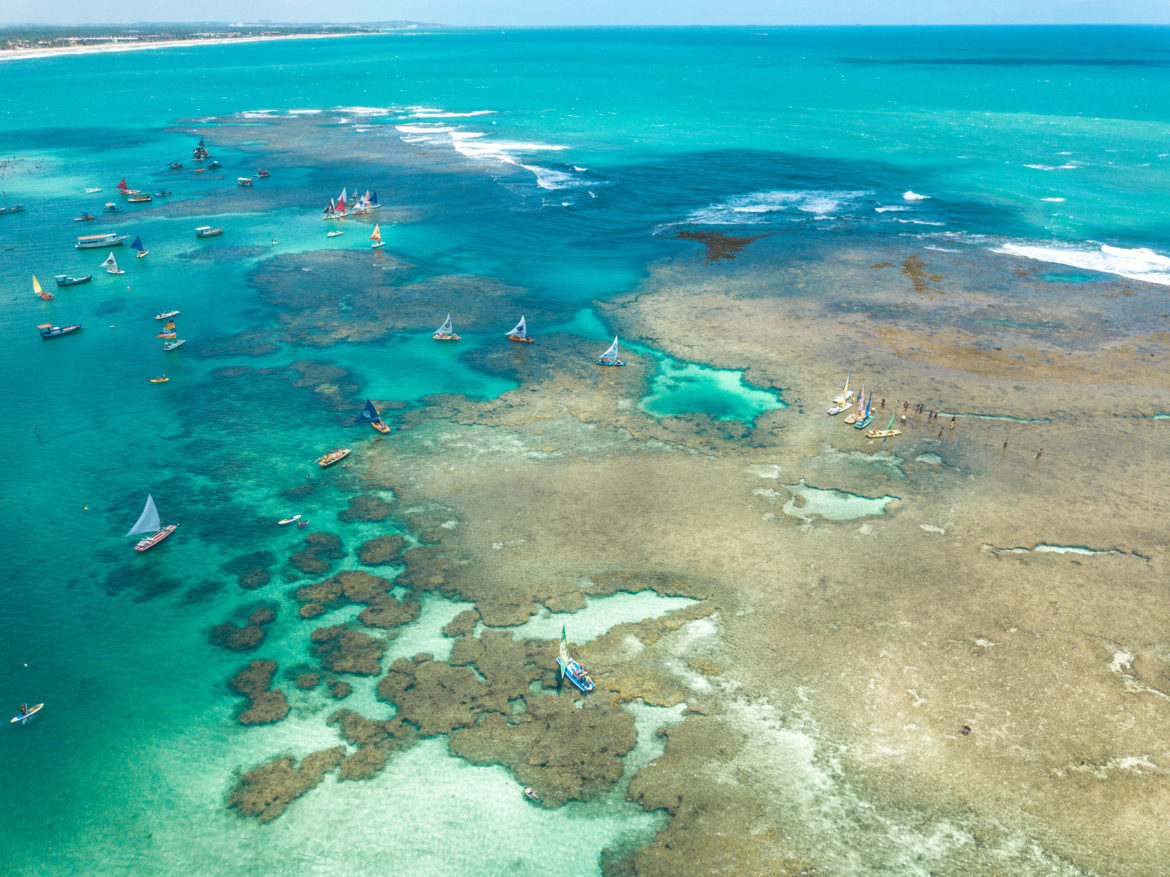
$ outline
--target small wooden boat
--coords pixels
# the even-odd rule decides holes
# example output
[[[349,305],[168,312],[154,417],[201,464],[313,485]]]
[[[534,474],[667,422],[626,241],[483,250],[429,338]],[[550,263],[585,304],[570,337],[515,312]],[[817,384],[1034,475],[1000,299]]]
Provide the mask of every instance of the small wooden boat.
[[[524,797],[529,801],[535,804],[540,804],[542,799],[531,787],[525,787],[523,790]]]
[[[837,415],[849,409],[852,405],[852,401],[847,401],[842,404],[835,404],[826,411],[827,414],[833,416]]]
[[[849,390],[849,384],[851,376],[851,369],[847,372],[847,377],[842,391],[833,397],[832,401],[837,405],[842,405],[851,399],[853,394]]]
[[[43,300],[52,300],[53,296],[51,294],[44,291],[35,275],[32,275],[32,283],[34,294],[38,295]]]
[[[155,336],[164,339],[164,351],[170,351],[176,349],[186,342],[184,339],[178,339],[176,326],[173,321],[169,321],[164,326],[162,331]]]
[[[126,536],[130,536],[151,533],[153,534],[139,541],[135,546],[136,551],[143,552],[156,545],[172,533],[177,528],[177,524],[162,525],[159,515],[152,496],[148,494],[147,500],[143,511],[133,527],[127,532]]]
[[[197,238],[207,238],[222,235],[224,230],[222,227],[214,228],[207,226],[196,227],[196,234]]]
[[[172,194],[172,192],[168,190],[158,191],[158,192],[154,193],[156,197],[170,197]]]
[[[164,341],[164,351],[172,351],[186,343],[186,339],[177,339],[173,341]]]
[[[56,275],[54,279],[59,287],[77,285],[92,281],[92,275],[75,276],[65,275]]]
[[[21,711],[15,716],[10,719],[10,723],[14,723],[25,724],[29,721],[44,707],[45,703],[40,703],[30,707],[22,706]]]
[[[301,518],[301,514],[296,514],[282,519],[277,522],[279,526],[284,526],[292,523],[297,521]]]
[[[178,310],[172,310],[156,314],[155,320],[168,320],[182,313]]]
[[[243,187],[253,187],[253,181],[251,177],[237,177],[237,185]]]
[[[442,341],[457,341],[462,337],[454,333],[451,315],[448,314],[443,324],[432,334],[432,339]]]
[[[864,416],[866,397],[865,388],[863,384],[862,390],[858,398],[856,410],[851,413],[844,418],[844,423],[853,425]]]
[[[170,378],[165,375],[161,375],[149,379],[151,383],[162,383],[169,382]]]
[[[522,315],[518,323],[506,336],[510,340],[523,343],[533,343],[534,339],[528,335],[526,328],[525,317]]]
[[[168,166],[168,170],[177,170],[183,168],[183,164],[180,162],[171,162]]]
[[[83,327],[79,324],[73,324],[62,327],[54,326],[50,324],[41,324],[37,326],[43,339],[57,337],[74,333],[80,331]]]
[[[112,214],[123,212],[123,208],[113,202],[107,202],[103,208],[103,212]]]
[[[327,232],[327,237],[335,237],[343,234],[343,230],[334,230]]]
[[[351,453],[351,449],[346,448],[342,448],[323,455],[314,461],[321,467],[326,468],[338,462],[346,457]]]
[[[865,429],[872,422],[873,418],[870,412],[872,401],[872,391],[865,402],[865,408],[862,414],[859,401],[859,409],[858,413],[862,415],[859,418],[853,425],[855,429],[860,430]]]
[[[126,201],[130,203],[143,203],[152,201],[152,197],[150,194],[141,192],[134,192],[126,195]]]
[[[561,678],[566,678],[575,686],[584,693],[588,693],[594,690],[595,686],[582,666],[568,655],[564,626],[563,625],[557,660]]]
[[[131,249],[136,251],[137,258],[142,258],[148,255],[149,251],[145,249],[140,236],[136,236],[134,241],[130,246]]]
[[[0,207],[0,214],[10,214],[22,212],[24,209],[23,205],[13,205],[11,206]]]
[[[895,429],[894,425],[896,417],[896,412],[891,418],[886,428],[882,430],[875,429],[869,430],[865,433],[866,437],[872,439],[881,438],[883,439],[896,436],[901,434],[901,430]]]
[[[94,220],[96,217],[88,213],[84,213],[79,216],[72,219],[76,222],[81,222],[90,221]]]
[[[355,422],[363,422],[370,423],[374,429],[383,434],[388,434],[391,428],[383,422],[379,413],[372,401],[367,399],[365,407],[355,419]]]
[[[624,366],[627,364],[618,358],[618,353],[619,345],[618,338],[616,335],[613,342],[609,347],[596,362],[597,365],[606,366]]]
[[[267,170],[263,169],[258,169],[255,176],[259,178],[267,178],[271,175]]]

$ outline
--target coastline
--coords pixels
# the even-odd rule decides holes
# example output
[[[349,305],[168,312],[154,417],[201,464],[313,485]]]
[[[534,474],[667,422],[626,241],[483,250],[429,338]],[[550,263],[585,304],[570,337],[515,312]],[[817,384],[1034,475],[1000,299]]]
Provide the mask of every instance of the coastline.
[[[235,38],[159,40],[139,43],[109,43],[94,45],[28,49],[14,49],[0,50],[0,62],[64,56],[96,54],[166,48],[233,44],[293,40],[376,36],[385,35],[394,31],[380,31],[378,32],[285,34],[265,36],[251,36]]]

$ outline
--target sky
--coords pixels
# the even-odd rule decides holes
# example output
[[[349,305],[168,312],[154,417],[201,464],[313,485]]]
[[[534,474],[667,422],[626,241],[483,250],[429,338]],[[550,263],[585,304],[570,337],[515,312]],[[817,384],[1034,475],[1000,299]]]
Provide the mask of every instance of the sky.
[[[55,0],[0,0],[0,24],[121,24],[139,22],[255,22],[261,20],[292,23],[321,22],[345,23],[402,20],[458,26],[720,25],[1069,24],[1170,24],[1170,0],[815,0],[590,0],[586,2],[562,0],[203,0],[196,4],[178,4],[171,0]]]

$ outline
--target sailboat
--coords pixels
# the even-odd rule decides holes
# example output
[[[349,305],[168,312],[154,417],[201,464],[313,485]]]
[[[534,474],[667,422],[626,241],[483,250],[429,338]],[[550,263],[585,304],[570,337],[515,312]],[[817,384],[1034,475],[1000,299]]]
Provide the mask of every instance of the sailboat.
[[[454,333],[452,320],[449,312],[445,321],[435,332],[432,336],[434,340],[447,341],[455,341],[460,340],[460,336]]]
[[[381,433],[386,434],[390,432],[390,427],[383,422],[379,413],[376,407],[371,400],[367,399],[364,409],[360,413],[355,419],[355,422],[366,422],[371,424],[375,429]]]
[[[854,428],[860,430],[868,426],[872,421],[872,416],[870,412],[872,401],[872,390],[866,400],[864,412],[860,418],[854,424]],[[861,413],[860,402],[858,413]]]
[[[866,396],[864,384],[857,402],[857,409],[853,412],[844,418],[844,422],[851,425],[854,424],[864,416]]]
[[[562,625],[562,635],[560,641],[557,662],[560,672],[560,679],[567,678],[574,685],[584,693],[588,693],[594,690],[595,686],[582,666],[568,655],[565,629]]]
[[[378,224],[376,224],[372,233],[369,238],[372,241],[371,248],[379,248],[383,246],[380,232],[380,228]]]
[[[174,531],[178,525],[172,524],[162,525],[152,496],[148,494],[144,510],[132,528],[127,532],[126,536],[132,536],[141,534],[152,533],[153,534],[139,541],[135,546],[135,551],[145,551],[162,541]]]
[[[845,383],[841,392],[831,399],[837,405],[844,405],[853,397],[849,390],[849,384],[851,376],[851,369],[849,369]]]
[[[596,364],[604,366],[624,366],[627,364],[618,358],[618,350],[619,344],[617,335],[612,343],[596,362]]]
[[[379,205],[376,191],[374,192],[370,192],[366,199],[366,206],[368,211],[374,211],[379,209],[380,205]]]
[[[534,339],[527,334],[525,318],[523,314],[516,326],[505,336],[511,340],[526,343],[533,343]]]
[[[121,269],[119,268],[113,253],[111,252],[102,264],[108,274],[119,275],[126,273]]]
[[[335,204],[335,212],[340,217],[344,217],[346,214],[346,190],[344,187]]]
[[[169,340],[164,340],[164,351],[170,351],[179,347],[185,343],[185,339],[179,339],[177,336],[177,330],[174,321],[168,321],[164,326],[163,331],[158,333],[156,337]]]
[[[44,291],[35,275],[32,275],[32,284],[34,293],[38,295],[43,300],[52,300],[53,296],[51,294]]]
[[[131,249],[136,251],[137,255],[137,258],[142,258],[149,254],[143,245],[140,236],[136,236],[134,241],[131,245]]]
[[[892,416],[887,426],[884,430],[868,430],[865,434],[867,438],[887,438],[900,435],[902,430],[894,429],[894,425],[896,417],[896,405],[895,412]]]

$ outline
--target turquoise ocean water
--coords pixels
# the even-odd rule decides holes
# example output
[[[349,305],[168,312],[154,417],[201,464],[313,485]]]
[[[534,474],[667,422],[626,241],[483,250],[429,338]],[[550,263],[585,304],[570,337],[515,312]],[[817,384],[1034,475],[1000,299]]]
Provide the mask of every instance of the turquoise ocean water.
[[[222,367],[282,368],[304,358],[344,365],[359,383],[352,414],[367,396],[409,405],[434,392],[490,397],[518,386],[513,376],[483,369],[428,340],[450,306],[444,302],[388,339],[348,345],[285,337],[262,357],[241,356],[221,344],[245,330],[278,337],[282,311],[271,281],[300,294],[337,294],[318,273],[287,268],[324,250],[363,251],[355,274],[374,284],[382,270],[356,229],[326,242],[318,214],[343,186],[376,189],[387,215],[382,234],[410,283],[468,274],[499,287],[498,325],[457,324],[467,351],[496,345],[520,312],[601,353],[612,334],[588,304],[633,291],[652,265],[698,252],[675,229],[750,234],[783,230],[793,242],[914,236],[996,258],[997,251],[1053,263],[1053,283],[1095,273],[1170,282],[1170,30],[1154,28],[774,29],[443,31],[439,32],[97,54],[0,62],[0,205],[24,204],[24,213],[0,216],[0,437],[10,453],[2,480],[0,707],[43,701],[50,705],[34,723],[0,733],[0,782],[11,807],[0,825],[0,856],[8,873],[331,873],[372,873],[378,856],[394,856],[403,873],[598,874],[600,850],[644,844],[664,822],[620,798],[544,812],[523,805],[507,772],[450,759],[435,740],[407,752],[369,783],[325,782],[267,828],[223,809],[234,775],[279,751],[300,754],[337,744],[321,715],[333,707],[304,696],[283,723],[249,730],[233,721],[240,702],[223,685],[244,659],[207,644],[207,631],[249,598],[281,599],[282,583],[243,595],[221,565],[252,550],[287,555],[300,539],[270,525],[289,510],[278,492],[303,482],[316,452],[369,438],[311,390],[292,391],[278,373],[233,379]],[[781,399],[660,351],[661,375],[640,407],[654,416],[693,412],[748,421]],[[180,531],[161,547],[140,557],[123,537],[149,491]],[[74,236],[108,230],[140,236],[152,254],[140,263],[126,247],[116,251],[124,276],[101,273],[102,251],[75,251]],[[442,653],[441,627],[463,607],[435,598],[394,649]],[[305,661],[305,631],[285,606],[262,653],[284,665]],[[69,221],[83,211],[97,214],[123,176],[133,188],[174,193],[88,224]],[[653,727],[681,717],[645,709],[627,774],[654,754]],[[184,349],[164,355],[153,313],[176,307]],[[324,520],[346,497],[327,488],[297,509]],[[202,136],[224,169],[196,176],[189,154]],[[80,335],[42,342],[35,325],[83,323]],[[369,524],[331,525],[351,547],[370,535]],[[94,273],[91,285],[57,290],[53,275]],[[247,191],[234,182],[262,165],[273,174]],[[195,241],[194,226],[225,225],[222,239]],[[512,822],[508,836],[485,835],[479,820]],[[33,273],[56,298],[43,303],[30,292]],[[370,688],[353,696],[377,710]]]

